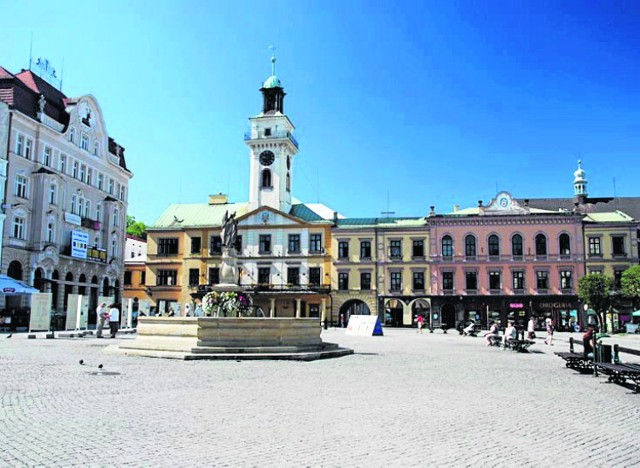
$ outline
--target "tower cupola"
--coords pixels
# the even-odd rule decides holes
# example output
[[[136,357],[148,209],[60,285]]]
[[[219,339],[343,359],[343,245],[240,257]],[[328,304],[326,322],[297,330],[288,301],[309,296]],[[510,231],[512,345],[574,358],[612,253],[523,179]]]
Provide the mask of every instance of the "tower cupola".
[[[260,91],[263,93],[263,114],[278,112],[284,114],[283,104],[285,93],[281,82],[276,75],[275,66],[276,62],[275,51],[275,47],[272,46],[273,53],[271,58],[272,68],[272,75],[266,79]]]
[[[586,178],[586,172],[582,169],[581,164],[581,160],[578,160],[578,169],[574,173],[574,193],[576,197],[588,197],[587,184],[588,182]]]

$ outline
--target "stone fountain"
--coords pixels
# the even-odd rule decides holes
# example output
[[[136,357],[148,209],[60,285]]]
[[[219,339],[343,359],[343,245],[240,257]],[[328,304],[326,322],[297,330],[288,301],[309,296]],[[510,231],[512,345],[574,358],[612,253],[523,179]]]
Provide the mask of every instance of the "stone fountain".
[[[319,320],[314,318],[218,317],[139,317],[135,340],[108,347],[107,352],[129,355],[189,360],[216,359],[243,359],[302,360],[307,361],[344,356],[353,353],[352,349],[342,348],[335,344],[323,342],[320,335],[322,329]],[[222,252],[221,283],[213,287],[217,292],[243,292],[244,288],[238,284],[237,256],[235,247],[237,236],[237,221],[234,214],[225,213],[222,229],[223,248]]]

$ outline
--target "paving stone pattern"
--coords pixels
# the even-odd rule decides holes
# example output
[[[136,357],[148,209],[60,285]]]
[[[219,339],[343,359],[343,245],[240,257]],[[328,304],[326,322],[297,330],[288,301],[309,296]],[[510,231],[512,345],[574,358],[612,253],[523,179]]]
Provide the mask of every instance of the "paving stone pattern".
[[[236,467],[337,466],[640,466],[638,439],[640,432],[640,396],[621,386],[601,383],[604,379],[572,372],[551,352],[568,349],[560,338],[554,347],[543,346],[541,338],[527,355],[484,346],[484,339],[441,333],[419,335],[413,330],[385,330],[385,337],[346,337],[342,328],[323,332],[324,340],[353,348],[357,354],[337,359],[308,362],[272,361],[179,361],[103,354],[104,346],[133,338],[128,336],[113,340],[92,338],[27,340],[24,335],[0,336],[0,466],[223,466]]]

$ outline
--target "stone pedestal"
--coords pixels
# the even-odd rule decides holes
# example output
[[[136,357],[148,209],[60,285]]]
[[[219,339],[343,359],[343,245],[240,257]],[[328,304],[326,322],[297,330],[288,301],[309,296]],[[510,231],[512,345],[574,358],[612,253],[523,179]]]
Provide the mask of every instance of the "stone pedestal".
[[[221,260],[222,264],[220,272],[220,284],[213,289],[220,291],[237,291],[241,288],[237,287],[239,276],[239,272],[237,264],[237,257],[235,249],[226,247],[223,247]]]

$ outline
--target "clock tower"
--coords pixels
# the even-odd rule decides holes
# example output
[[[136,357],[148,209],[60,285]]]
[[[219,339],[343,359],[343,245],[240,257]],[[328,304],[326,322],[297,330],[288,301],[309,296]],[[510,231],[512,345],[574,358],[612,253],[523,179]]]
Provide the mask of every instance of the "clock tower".
[[[260,114],[250,119],[250,132],[245,134],[245,141],[250,150],[250,192],[249,197],[250,209],[256,209],[262,206],[267,206],[286,213],[290,212],[291,204],[291,195],[294,157],[298,151],[298,144],[293,135],[295,128],[290,120],[284,113],[284,101],[285,93],[281,83],[275,73],[275,67],[276,59],[274,54],[271,59],[272,65],[272,74],[264,83],[260,90],[263,96],[263,109]]]

